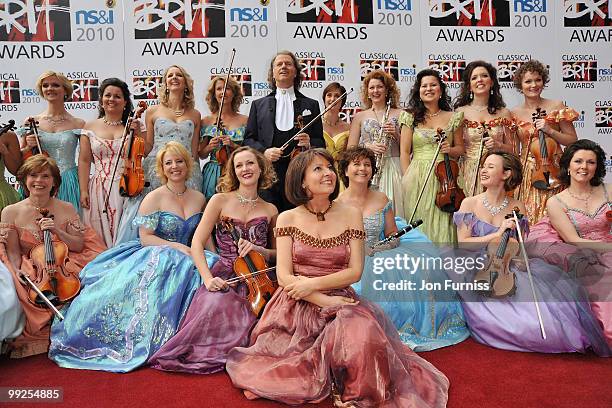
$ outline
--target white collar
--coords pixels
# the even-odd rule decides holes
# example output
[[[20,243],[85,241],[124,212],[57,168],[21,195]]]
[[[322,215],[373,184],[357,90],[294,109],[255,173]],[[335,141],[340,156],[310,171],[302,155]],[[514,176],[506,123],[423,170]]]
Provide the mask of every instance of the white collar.
[[[275,96],[276,102],[276,107],[275,124],[277,128],[282,131],[286,131],[292,129],[294,126],[294,110],[293,103],[296,99],[294,88],[293,86],[286,89],[277,88]]]

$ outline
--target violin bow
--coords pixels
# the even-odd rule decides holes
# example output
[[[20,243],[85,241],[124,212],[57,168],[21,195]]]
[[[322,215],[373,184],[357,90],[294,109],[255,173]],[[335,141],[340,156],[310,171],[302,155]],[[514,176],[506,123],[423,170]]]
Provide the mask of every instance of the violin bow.
[[[216,127],[219,132],[219,128],[221,123],[221,114],[223,109],[228,82],[236,53],[236,49],[234,48],[233,47],[228,69],[224,83],[222,96],[216,121]]]
[[[286,149],[290,142],[292,142],[298,134],[302,133],[312,125],[316,120],[320,118],[331,109],[334,105],[354,91],[354,88],[349,89],[351,90],[345,92],[337,98],[327,107],[318,115],[314,118],[307,124],[301,128],[298,132],[287,140],[280,148],[280,149],[284,151]]]
[[[64,320],[65,318],[64,316],[52,303],[43,293],[30,279],[24,272],[20,275],[25,279],[28,284],[49,307],[57,316],[60,320]]]
[[[517,210],[516,208],[512,210],[513,218],[515,222],[517,233],[518,238],[524,263],[525,263],[529,280],[533,298],[539,323],[542,338],[546,340],[546,334],[543,321],[542,315],[539,306],[538,300],[533,281],[532,273],[530,268],[527,254],[526,249],[524,243],[522,231],[520,225],[519,219],[517,214]]]
[[[415,205],[410,217],[407,223],[410,225],[412,222],[416,213],[416,211],[424,193],[426,187],[431,175],[440,151],[442,143],[446,140],[446,136],[444,131],[440,128],[437,129],[438,139],[438,145],[436,151],[434,155],[426,176],[425,181],[421,189]]]
[[[483,132],[481,136],[477,165],[474,171],[474,179],[471,190],[471,196],[475,196],[476,187],[478,180],[478,171],[480,167],[483,153],[484,149],[485,137],[489,137],[486,123],[483,121],[480,122],[483,129]]]

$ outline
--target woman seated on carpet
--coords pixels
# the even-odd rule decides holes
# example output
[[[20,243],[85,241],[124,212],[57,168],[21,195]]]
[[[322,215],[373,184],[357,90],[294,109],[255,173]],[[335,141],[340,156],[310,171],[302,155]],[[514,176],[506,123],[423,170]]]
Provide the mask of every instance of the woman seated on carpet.
[[[340,177],[347,188],[338,198],[337,202],[358,208],[361,212],[366,232],[366,258],[362,280],[352,285],[358,294],[376,302],[385,312],[398,329],[401,340],[414,351],[427,351],[459,343],[469,336],[460,302],[454,291],[448,295],[432,290],[420,290],[421,282],[443,282],[447,277],[442,269],[421,269],[408,271],[397,267],[387,268],[381,273],[373,266],[385,264],[386,260],[407,255],[418,258],[426,251],[428,256],[435,257],[440,253],[419,229],[414,229],[401,237],[375,249],[371,247],[385,237],[397,232],[399,223],[401,228],[407,225],[403,218],[395,217],[391,202],[385,193],[370,189],[373,175],[378,171],[373,150],[364,147],[354,146],[340,154],[338,166]],[[409,291],[376,290],[373,282],[401,282],[404,278],[418,283],[419,290]]]
[[[311,149],[295,157],[288,166],[285,185],[286,196],[297,207],[279,215],[275,233],[277,240],[277,274],[280,287],[275,293],[252,332],[249,347],[237,347],[230,352],[226,368],[235,386],[241,388],[249,399],[262,397],[290,404],[316,403],[324,400],[333,393],[336,406],[359,406],[444,407],[447,401],[449,381],[444,375],[401,343],[395,328],[378,307],[357,296],[349,286],[360,279],[363,268],[365,234],[360,210],[338,203],[332,203],[338,193],[337,177],[332,156],[324,149]]]
[[[109,249],[87,265],[81,273],[82,290],[78,298],[73,301],[65,312],[65,320],[53,323],[49,357],[61,367],[119,372],[128,372],[140,366],[175,333],[201,280],[191,257],[191,237],[202,216],[205,200],[203,194],[185,186],[194,165],[191,155],[181,143],[170,141],[156,154],[156,170],[162,185],[148,194],[143,200],[134,224],[139,227],[139,239]],[[206,252],[206,259],[212,264],[216,259],[216,255]]]
[[[517,251],[517,258],[510,259],[509,270],[514,276],[515,290],[508,290],[509,294],[501,298],[491,298],[494,294],[485,289],[479,294],[472,291],[461,291],[465,316],[472,336],[479,342],[501,349],[550,353],[583,352],[590,348],[598,355],[609,356],[610,352],[601,329],[592,314],[584,290],[557,267],[546,263],[538,258],[529,259],[529,264],[546,335],[543,339],[525,263]],[[500,240],[507,229],[513,230],[517,228],[513,219],[505,217],[513,208],[519,207],[521,214],[525,214],[525,205],[520,201],[508,197],[507,193],[519,185],[522,179],[521,163],[517,157],[509,153],[497,151],[487,155],[480,171],[480,181],[486,192],[464,199],[458,212],[454,213],[454,221],[458,228],[459,243],[471,248],[458,250],[454,256],[461,257],[470,256],[477,260],[476,255],[486,257],[486,246],[496,240]],[[453,273],[452,278],[467,283],[475,282],[475,269],[461,275]],[[500,286],[502,275],[492,273],[484,279],[490,288]],[[527,233],[528,225],[526,216],[520,220],[520,229]],[[498,244],[493,243],[495,251]]]
[[[55,198],[62,182],[59,169],[54,159],[41,155],[36,155],[26,160],[17,173],[17,178],[27,197],[18,203],[8,206],[2,211],[0,227],[0,259],[10,271],[26,320],[22,334],[9,344],[10,356],[14,358],[24,357],[36,354],[46,353],[49,347],[49,329],[53,314],[41,298],[30,294],[31,290],[22,274],[28,276],[30,280],[37,281],[37,264],[29,258],[31,249],[44,243],[44,231],[49,231],[54,241],[59,240],[66,244],[68,251],[67,256],[69,260],[64,267],[69,277],[77,281],[81,269],[91,260],[106,248],[93,229],[82,224],[74,206],[67,202]],[[59,307],[61,303],[56,294],[47,293],[49,299]],[[48,210],[48,215],[42,215],[44,209]],[[41,258],[37,262],[45,262]]]
[[[547,200],[548,217],[544,218],[534,226],[530,239],[530,248],[536,256],[542,257],[548,262],[559,266],[573,277],[577,277],[585,286],[591,301],[591,307],[603,328],[609,345],[612,347],[612,222],[607,217],[612,214],[612,185],[603,183],[606,174],[605,151],[596,143],[587,139],[581,139],[567,147],[560,160],[560,180],[568,188]]]
[[[197,291],[177,334],[152,356],[149,362],[153,368],[169,371],[179,371],[206,374],[223,370],[228,352],[235,347],[247,345],[249,333],[256,319],[247,299],[248,290],[244,284],[228,286],[227,280],[235,276],[233,265],[238,256],[243,257],[253,250],[262,254],[268,263],[275,261],[276,251],[272,234],[278,212],[275,206],[262,200],[258,195],[258,190],[267,189],[275,182],[275,174],[271,162],[255,149],[248,147],[239,147],[231,155],[218,185],[219,192],[213,196],[207,206],[201,221],[195,233],[192,245],[192,256],[204,283]],[[212,237],[213,230],[220,260],[210,269],[203,254],[204,245]],[[241,237],[236,244],[230,231],[223,223],[228,220]]]

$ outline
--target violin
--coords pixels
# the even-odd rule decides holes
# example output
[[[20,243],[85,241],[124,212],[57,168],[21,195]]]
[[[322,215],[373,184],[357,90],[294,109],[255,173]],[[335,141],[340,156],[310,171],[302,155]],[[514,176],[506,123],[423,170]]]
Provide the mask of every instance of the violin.
[[[444,160],[440,162],[436,166],[435,173],[440,183],[440,187],[436,197],[435,205],[445,212],[452,213],[458,211],[462,202],[465,197],[463,190],[458,185],[457,180],[459,172],[459,166],[455,160],[451,160],[448,154],[444,152]],[[437,128],[437,137],[442,140],[446,139],[445,133],[441,128]]]
[[[537,189],[546,191],[559,187],[561,184],[558,179],[559,175],[559,162],[561,154],[561,148],[558,142],[551,137],[546,135],[542,130],[538,130],[538,138],[532,141],[530,138],[529,149],[535,160],[536,165],[532,173],[532,186]],[[532,115],[533,122],[546,116],[546,112],[538,107]]]
[[[478,283],[484,283],[488,284],[489,291],[483,291],[485,295],[495,298],[501,298],[514,295],[516,288],[515,274],[510,269],[510,260],[519,254],[520,248],[519,242],[514,238],[512,238],[513,230],[508,227],[503,233],[501,237],[491,240],[487,247],[488,256],[486,265],[475,276],[474,280]],[[515,212],[518,220],[524,217],[519,213],[518,208],[514,208],[514,212],[505,216],[506,219],[513,218]]]
[[[38,291],[34,288],[30,288],[28,292],[29,301],[36,306],[46,306],[47,302],[41,297],[40,292],[44,295],[51,304],[58,305],[67,302],[76,296],[79,292],[81,287],[80,282],[77,275],[67,272],[70,266],[76,267],[70,260],[68,256],[69,252],[68,246],[62,241],[53,241],[50,230],[43,230],[43,243],[37,245],[30,250],[29,257],[32,262],[35,273],[34,277],[29,277],[31,281]],[[45,208],[40,208],[39,211],[43,218],[53,218],[53,215],[49,215],[49,210]]]
[[[479,147],[479,152],[477,160],[477,165],[474,170],[473,178],[473,182],[470,196],[474,196],[476,193],[476,187],[479,179],[478,174],[479,170],[481,166],[481,162],[484,150],[485,144],[486,139],[489,138],[489,131],[491,127],[485,121],[481,121],[480,123],[483,131],[481,137]]]
[[[142,165],[142,160],[145,155],[145,142],[143,137],[135,135],[135,131],[130,129],[127,136],[127,144],[122,152],[122,157],[124,161],[124,169],[119,181],[119,192],[122,197],[134,197],[140,194],[145,187],[144,172]],[[138,103],[138,107],[126,124],[126,130],[129,129],[134,120],[139,119],[144,111],[147,107],[146,102],[142,101]]]
[[[27,119],[29,130],[35,137],[37,146],[25,151],[22,156],[24,161],[31,157],[39,154],[43,154],[44,156],[49,157],[49,154],[41,148],[38,132],[38,127],[37,129],[38,122],[35,118],[31,117]]]
[[[268,271],[276,269],[274,267],[269,268],[263,255],[256,251],[252,250],[244,257],[238,257],[234,260],[233,269],[237,277],[226,281],[229,285],[240,281],[245,282],[248,288],[248,294],[247,298],[252,311],[258,318],[262,314],[265,306],[272,296],[278,287],[277,283],[271,280],[267,274]],[[231,235],[236,247],[241,237],[239,232],[235,227],[231,219],[224,216],[220,222],[220,226]]]
[[[15,125],[15,121],[11,119],[7,123],[0,126],[0,136],[8,132],[16,129]]]
[[[230,145],[222,145],[215,151],[215,159],[219,164],[223,173],[225,166],[228,161],[232,151],[233,150]],[[224,125],[219,115],[218,121],[216,127],[218,135],[222,135],[226,133]]]
[[[289,155],[291,160],[297,156],[297,155],[307,150],[307,147],[303,146],[296,145]],[[303,129],[304,127],[303,115],[298,115],[295,122],[294,126],[299,129]]]

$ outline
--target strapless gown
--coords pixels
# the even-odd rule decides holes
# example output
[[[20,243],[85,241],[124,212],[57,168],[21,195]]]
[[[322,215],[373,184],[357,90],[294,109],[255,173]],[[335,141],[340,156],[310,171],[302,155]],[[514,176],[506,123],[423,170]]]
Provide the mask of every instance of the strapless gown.
[[[191,258],[181,252],[166,245],[158,246],[142,246],[137,239],[108,250],[87,265],[80,274],[82,289],[80,294],[65,311],[65,321],[55,320],[51,332],[51,345],[48,356],[61,367],[119,372],[128,372],[140,366],[170,338],[174,335],[201,280]],[[156,212],[134,219],[135,224],[155,231],[155,235],[165,240],[190,245],[191,238],[201,218],[201,213],[195,214],[186,220],[177,215],[167,212]],[[206,251],[207,260],[212,266],[217,256]]]
[[[224,369],[227,355],[233,347],[247,346],[250,332],[256,319],[248,304],[246,287],[242,284],[225,292],[209,292],[203,284],[197,291],[177,334],[152,356],[149,362],[153,368],[169,371],[179,371],[203,374],[213,373]],[[211,274],[226,279],[234,277],[233,262],[238,256],[236,247],[230,234],[221,228],[216,228],[216,238],[219,260],[211,270]],[[266,217],[256,217],[245,224],[233,219],[236,228],[242,237],[260,246],[267,247],[268,222]]]
[[[414,270],[397,269],[397,265],[378,272],[387,259],[403,258],[407,255],[414,258],[419,258],[423,256],[438,257],[440,252],[419,229],[415,229],[401,237],[398,247],[378,252],[365,258],[364,270],[361,281],[352,285],[358,294],[374,302],[381,307],[398,330],[400,339],[414,351],[427,351],[459,343],[469,337],[469,333],[458,296],[454,291],[439,292],[431,290],[420,290],[421,282],[443,282],[447,277],[443,270],[425,267]],[[384,238],[385,213],[391,209],[390,201],[381,211],[364,218],[364,224],[366,231],[366,245],[371,246]],[[376,290],[382,283],[398,283],[404,280],[409,280],[416,283],[419,290],[409,291],[401,290]],[[403,219],[396,217],[396,223],[399,229],[407,225]]]
[[[333,387],[342,403],[366,407],[445,407],[448,396],[449,380],[432,365],[417,355],[400,341],[395,328],[379,307],[356,295],[351,287],[341,289],[329,290],[328,294],[347,296],[359,300],[359,304],[353,305],[321,308],[307,301],[291,299],[281,287],[277,290],[251,333],[250,346],[234,348],[229,354],[226,369],[236,387],[247,390],[258,396],[294,405],[319,402],[329,397]],[[334,273],[347,267],[350,256],[348,243],[353,239],[365,239],[364,231],[347,230],[337,237],[319,239],[311,236],[294,227],[276,228],[276,236],[292,236],[294,274],[313,277]]]
[[[78,171],[76,159],[76,151],[79,144],[79,140],[81,133],[81,129],[73,129],[55,132],[38,131],[40,140],[41,148],[48,153],[50,157],[56,161],[59,168],[62,181],[56,197],[61,200],[70,202],[80,214],[80,187],[78,181]],[[26,134],[28,129],[21,127],[16,132],[20,137]],[[24,194],[23,189],[20,187],[20,193]]]
[[[462,298],[464,311],[471,334],[479,342],[497,348],[509,350],[549,353],[584,352],[591,348],[599,356],[611,356],[611,351],[606,342],[602,331],[592,313],[584,289],[557,267],[549,264],[538,258],[530,258],[529,263],[547,338],[542,339],[532,293],[527,273],[519,269],[513,262],[509,265],[516,278],[516,292],[513,296],[501,299],[495,299],[484,297],[472,291],[459,291]],[[484,236],[495,232],[498,228],[479,219],[472,213],[458,213],[454,214],[454,222],[459,226],[468,225],[472,236]],[[452,278],[466,282],[473,282],[474,270],[469,270],[463,275],[451,274]],[[484,252],[469,251],[461,248],[455,252],[455,256],[482,256]],[[522,227],[525,231],[528,225],[525,217]]]
[[[161,186],[161,182],[156,173],[155,164],[157,152],[169,141],[175,141],[180,143],[191,153],[191,143],[194,130],[194,123],[190,120],[186,120],[177,122],[164,118],[157,118],[154,124],[154,145],[147,157],[143,159],[142,164],[145,175],[145,183],[148,183],[141,194],[135,197],[128,198],[125,202],[115,241],[117,245],[137,238],[137,228],[132,222],[136,216],[140,205],[146,194]],[[202,182],[202,175],[199,168],[199,163],[194,163],[190,177],[186,183],[187,187],[201,192]]]
[[[602,326],[609,345],[612,347],[612,251],[597,253],[583,249],[570,243],[565,243],[551,224],[548,217],[544,217],[539,223],[534,226],[528,239],[529,243],[528,247],[533,256],[541,257],[548,262],[559,266],[571,276],[577,278],[585,287],[588,293],[592,310]],[[605,192],[606,200],[594,214],[589,214],[580,209],[570,208],[556,196],[552,198],[560,201],[564,207],[567,215],[581,238],[589,239],[612,244],[612,225],[606,218],[606,212],[612,210],[612,201],[607,190]]]

